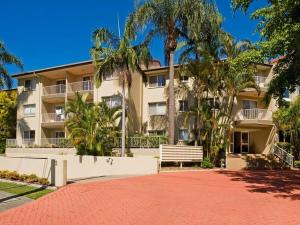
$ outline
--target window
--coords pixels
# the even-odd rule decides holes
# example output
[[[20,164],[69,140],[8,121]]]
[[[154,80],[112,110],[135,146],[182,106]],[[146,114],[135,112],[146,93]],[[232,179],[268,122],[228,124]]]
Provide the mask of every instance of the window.
[[[247,100],[243,100],[243,109],[252,109],[257,108],[257,102],[255,101]]]
[[[35,90],[35,81],[34,83],[32,79],[28,79],[24,81],[24,86],[26,91],[30,91]]]
[[[121,106],[122,102],[122,100],[121,96],[117,95],[112,96],[104,97],[101,99],[106,102],[108,106],[112,108],[115,107]]]
[[[180,81],[183,82],[188,82],[189,78],[187,75],[181,74],[180,77]]]
[[[56,93],[65,93],[66,91],[66,80],[57,80],[56,83]]]
[[[148,131],[149,135],[150,136],[161,136],[165,135],[165,130],[150,130]]]
[[[56,105],[55,108],[55,121],[64,121],[64,116],[65,118],[64,111],[64,106],[62,105]]]
[[[89,77],[83,77],[83,88],[82,86],[83,90],[92,90],[92,86],[91,77],[87,76]]]
[[[165,115],[166,113],[166,103],[164,102],[160,102],[158,103],[149,103],[149,114],[150,116],[157,115]]]
[[[188,141],[189,137],[189,134],[188,129],[183,129],[179,130],[179,140],[181,140]]]
[[[56,131],[55,134],[55,138],[65,138],[65,132],[63,131]]]
[[[180,112],[184,112],[188,111],[188,101],[184,100],[180,100],[179,103],[179,110]]]
[[[36,104],[27,104],[29,105],[24,105],[24,115],[27,116],[34,116],[36,112]]]
[[[23,134],[23,139],[26,140],[34,140],[35,138],[35,130],[27,130],[29,131],[24,131]]]
[[[166,83],[165,75],[160,75],[156,76],[150,76],[149,79],[149,87],[163,87],[167,84]]]

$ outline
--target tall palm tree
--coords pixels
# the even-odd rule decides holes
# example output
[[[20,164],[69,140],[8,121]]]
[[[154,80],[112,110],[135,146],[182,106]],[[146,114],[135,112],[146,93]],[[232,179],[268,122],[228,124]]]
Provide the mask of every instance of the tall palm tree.
[[[208,3],[204,0],[149,0],[137,8],[129,17],[127,27],[131,34],[135,33],[139,30],[143,30],[146,25],[150,26],[147,38],[152,38],[156,36],[162,37],[164,41],[164,50],[166,63],[169,65],[169,73],[168,98],[169,102],[168,109],[168,131],[169,144],[174,144],[175,122],[175,106],[174,83],[174,54],[178,47],[179,41],[189,40],[189,34],[188,29],[203,20],[202,16],[205,8]]]
[[[12,64],[22,69],[23,67],[21,61],[15,56],[9,53],[5,47],[4,43],[0,41],[0,89],[5,88],[3,87],[11,88],[12,82],[11,78],[6,68],[5,69],[5,65]]]
[[[91,54],[96,70],[95,77],[96,85],[100,86],[102,81],[104,77],[113,73],[117,73],[121,82],[122,90],[122,156],[126,155],[125,154],[125,134],[126,130],[125,123],[125,116],[126,104],[125,91],[126,83],[129,88],[131,82],[131,73],[136,72],[143,74],[143,72],[140,66],[143,64],[147,67],[151,57],[150,53],[148,49],[148,42],[150,41],[146,40],[140,44],[136,45],[132,45],[132,38],[130,34],[125,30],[123,37],[119,37],[104,27],[96,30],[93,34],[93,38],[95,46],[91,50]]]

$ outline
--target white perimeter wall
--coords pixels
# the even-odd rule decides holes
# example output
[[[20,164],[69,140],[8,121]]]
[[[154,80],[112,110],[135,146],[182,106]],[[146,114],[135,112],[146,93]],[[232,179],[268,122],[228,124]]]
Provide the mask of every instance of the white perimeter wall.
[[[35,157],[8,157],[0,156],[0,170],[4,170],[17,171],[18,173],[35,174],[40,177],[48,178],[51,183],[55,183],[55,178],[61,171],[56,169],[57,165],[56,161],[67,160],[67,180],[102,176],[121,175],[139,175],[156,174],[158,171],[158,159],[149,156],[129,157],[107,157],[85,156],[79,156],[67,155],[63,156],[53,155],[46,158],[40,158],[36,155]]]

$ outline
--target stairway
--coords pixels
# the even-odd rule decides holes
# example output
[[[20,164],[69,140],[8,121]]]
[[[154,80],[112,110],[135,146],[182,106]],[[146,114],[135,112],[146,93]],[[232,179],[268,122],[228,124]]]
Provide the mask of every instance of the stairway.
[[[283,149],[276,145],[274,145],[271,150],[270,153],[275,157],[279,159],[282,163],[291,168],[293,168],[293,165],[294,159],[293,155],[292,155]]]

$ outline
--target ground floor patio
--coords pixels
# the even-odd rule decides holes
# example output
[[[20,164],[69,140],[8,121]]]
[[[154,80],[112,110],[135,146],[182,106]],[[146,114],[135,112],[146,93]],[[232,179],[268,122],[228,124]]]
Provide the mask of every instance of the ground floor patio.
[[[94,225],[106,224],[115,225],[137,224],[148,225],[153,224],[172,225],[227,224],[231,225],[256,224],[300,224],[299,214],[300,204],[300,171],[203,171],[163,173],[156,175],[113,180],[69,185],[36,201],[0,214],[0,225],[19,225],[23,224],[38,225],[44,224],[75,225],[84,224]]]

